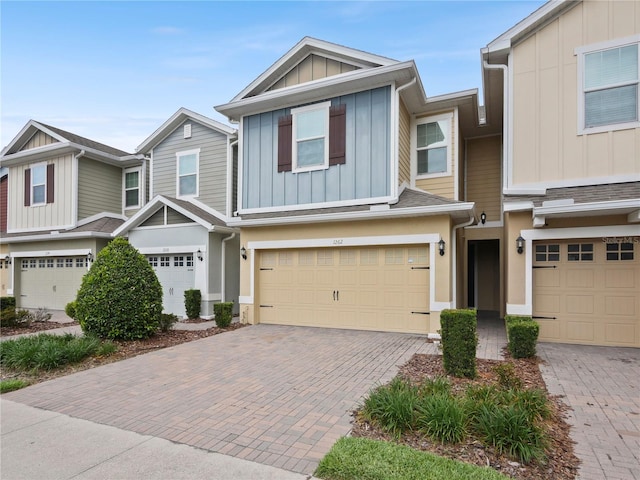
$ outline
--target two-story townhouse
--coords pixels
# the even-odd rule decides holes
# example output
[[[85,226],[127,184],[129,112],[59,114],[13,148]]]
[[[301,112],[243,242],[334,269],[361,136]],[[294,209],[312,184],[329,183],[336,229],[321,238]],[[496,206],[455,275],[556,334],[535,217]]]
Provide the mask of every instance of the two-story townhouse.
[[[427,333],[439,330],[439,311],[457,304],[457,254],[456,229],[476,222],[473,203],[462,201],[464,184],[460,169],[465,157],[465,138],[499,133],[479,128],[476,89],[427,99],[414,61],[402,62],[312,38],[306,37],[226,104],[215,108],[239,126],[238,208],[229,224],[241,228],[240,316],[247,322]]]
[[[17,305],[23,308],[36,308],[63,309],[68,302],[74,300],[82,279],[96,255],[110,240],[112,232],[124,222],[127,214],[134,212],[146,202],[145,172],[147,163],[143,155],[134,155],[36,121],[30,120],[2,151],[0,165],[8,174],[2,179],[4,204],[3,229],[0,243],[4,257],[3,280],[7,294],[15,296]]]
[[[541,341],[640,347],[640,1],[565,1],[549,2],[482,49],[485,94],[493,97],[486,100],[488,120],[503,118],[501,186],[504,248],[501,254],[506,279],[503,293],[506,313],[532,315],[541,325]]]
[[[163,287],[163,311],[185,316],[184,290],[198,288],[202,293],[201,316],[207,318],[213,317],[213,304],[222,301],[234,301],[236,312],[238,307],[239,267],[239,230],[228,226],[226,221],[235,209],[235,181],[237,177],[237,133],[235,129],[182,107],[137,147],[137,153],[150,157],[149,180],[150,202],[114,231],[113,235],[127,235],[130,243],[147,256]]]

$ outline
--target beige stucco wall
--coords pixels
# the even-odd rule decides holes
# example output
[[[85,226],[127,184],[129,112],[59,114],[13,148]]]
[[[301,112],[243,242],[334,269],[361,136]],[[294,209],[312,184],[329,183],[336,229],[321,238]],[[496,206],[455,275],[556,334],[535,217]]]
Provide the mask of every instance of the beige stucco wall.
[[[53,158],[43,162],[38,162],[10,167],[9,182],[9,192],[15,192],[8,196],[8,231],[26,229],[46,229],[50,227],[61,227],[73,225],[72,211],[73,193],[74,189],[73,182],[73,156],[70,154]],[[27,168],[43,163],[55,165],[54,182],[54,203],[36,206],[24,206],[24,173]]]
[[[505,212],[504,252],[503,258],[506,263],[505,273],[506,275],[506,304],[525,305],[525,281],[526,255],[517,253],[516,244],[516,240],[520,234],[521,230],[532,229],[532,223],[531,212]]]
[[[581,179],[637,174],[640,170],[640,128],[578,136],[578,80],[576,48],[604,41],[626,37],[640,33],[640,1],[585,1],[565,13],[514,47],[513,52],[513,186]]]
[[[355,237],[388,236],[392,237],[404,235],[427,234],[439,234],[447,244],[445,256],[435,255],[435,276],[435,296],[433,300],[437,302],[452,302],[451,245],[450,233],[451,225],[448,215],[407,219],[395,219],[294,225],[252,228],[242,228],[240,242],[246,248],[251,242],[260,241],[315,239],[335,239],[338,243],[331,243],[331,248],[339,248],[340,239]],[[252,293],[252,279],[258,279],[258,261],[254,265],[254,272],[251,271],[251,254],[257,259],[257,252],[248,250],[248,259],[240,262],[240,297],[249,297]],[[241,321],[248,323],[259,323],[257,304],[258,300],[259,285],[255,283],[253,292],[254,296],[254,304],[240,303]],[[431,312],[429,331],[434,332],[440,328],[439,319],[439,312]]]

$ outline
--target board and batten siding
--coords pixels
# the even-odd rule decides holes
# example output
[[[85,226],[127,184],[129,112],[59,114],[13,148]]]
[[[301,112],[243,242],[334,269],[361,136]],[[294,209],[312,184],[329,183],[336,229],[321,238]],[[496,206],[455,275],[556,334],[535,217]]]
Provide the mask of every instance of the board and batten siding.
[[[455,142],[456,138],[456,115],[453,115],[450,121],[450,142],[449,147],[451,150],[451,175],[431,177],[429,178],[416,178],[415,187],[436,195],[451,199],[455,199],[455,172],[458,167],[458,146]],[[434,114],[430,114],[417,117],[417,119],[434,116]],[[412,152],[416,160],[417,161],[416,153]],[[416,135],[415,131],[411,134]]]
[[[78,163],[78,221],[99,213],[106,212],[122,214],[123,169],[121,168],[86,158],[79,158]]]
[[[466,171],[467,183],[465,201],[475,202],[477,213],[486,212],[488,222],[501,220],[501,196],[502,189],[501,158],[502,140],[500,135],[469,140],[466,145],[467,149]]]
[[[346,163],[315,171],[298,173],[277,171],[278,133],[278,119],[290,112],[288,108],[250,116],[243,118],[242,209],[330,202],[388,196],[390,191],[390,87],[383,87],[331,99],[332,105],[346,104]]]
[[[400,185],[405,181],[409,186],[411,183],[411,117],[402,99],[400,99],[399,120],[399,143],[398,148],[399,176],[398,180]]]
[[[9,168],[9,192],[16,192],[8,196],[8,231],[28,229],[45,229],[49,227],[67,227],[73,225],[75,219],[72,218],[73,204],[72,194],[74,190],[72,183],[73,175],[73,156],[69,154],[50,159],[45,162],[37,162],[17,166]],[[25,182],[25,170],[42,163],[55,164],[54,179],[54,199],[53,203],[35,206],[24,206]]]
[[[513,52],[513,132],[513,186],[528,184],[545,184],[570,180],[637,174],[640,170],[640,128],[581,135],[577,135],[578,117],[578,80],[576,48],[640,33],[640,2],[600,2],[590,1],[578,4],[515,46]]]
[[[358,67],[342,62],[313,54],[311,54],[296,65],[270,87],[266,91],[270,91],[295,85],[336,75],[358,69]]]
[[[58,141],[46,133],[41,131],[37,131],[25,144],[20,150],[22,151],[40,147],[56,143],[58,143]]]
[[[226,213],[226,194],[227,184],[226,180],[227,168],[227,135],[205,126],[189,118],[163,140],[153,148],[153,195],[165,195],[171,197],[177,197],[176,185],[177,179],[177,160],[176,153],[189,150],[200,149],[199,160],[199,171],[198,200],[210,207],[222,213]],[[184,124],[191,124],[191,138],[184,139]]]

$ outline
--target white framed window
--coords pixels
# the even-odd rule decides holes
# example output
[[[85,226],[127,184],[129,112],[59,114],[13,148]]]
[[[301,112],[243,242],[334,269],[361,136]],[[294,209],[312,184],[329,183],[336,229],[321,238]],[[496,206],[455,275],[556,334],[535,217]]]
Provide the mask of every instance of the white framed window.
[[[124,184],[124,203],[125,209],[138,208],[141,204],[141,170],[139,166],[134,168],[129,168],[124,170],[124,176],[123,180]]]
[[[322,103],[291,109],[293,137],[292,146],[293,172],[300,172],[324,169],[329,168],[329,121],[330,101]]]
[[[46,204],[46,190],[47,168],[46,164],[41,164],[31,167],[31,205],[42,205]]]
[[[160,266],[163,267],[170,267],[171,265],[171,257],[167,256],[161,256],[160,259]]]
[[[445,114],[431,117],[420,118],[416,120],[415,124],[413,141],[414,145],[415,165],[416,176],[421,178],[428,177],[451,176],[451,125],[453,114]]]
[[[640,127],[640,73],[640,35],[634,36],[577,48],[575,51],[578,62],[578,134],[585,134]]]
[[[177,161],[177,184],[176,188],[178,197],[198,197],[199,171],[199,159],[200,149],[195,149],[176,153]]]

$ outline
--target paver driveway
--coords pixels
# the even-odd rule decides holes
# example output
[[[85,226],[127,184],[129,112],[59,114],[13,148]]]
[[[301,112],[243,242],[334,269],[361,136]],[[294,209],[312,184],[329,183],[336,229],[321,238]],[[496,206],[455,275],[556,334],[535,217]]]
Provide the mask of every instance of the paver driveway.
[[[256,325],[78,373],[7,394],[4,398],[37,407],[250,460],[310,475],[335,441],[350,430],[350,412],[373,385],[390,380],[414,353],[436,353],[437,349],[422,336],[387,333],[266,325]]]

